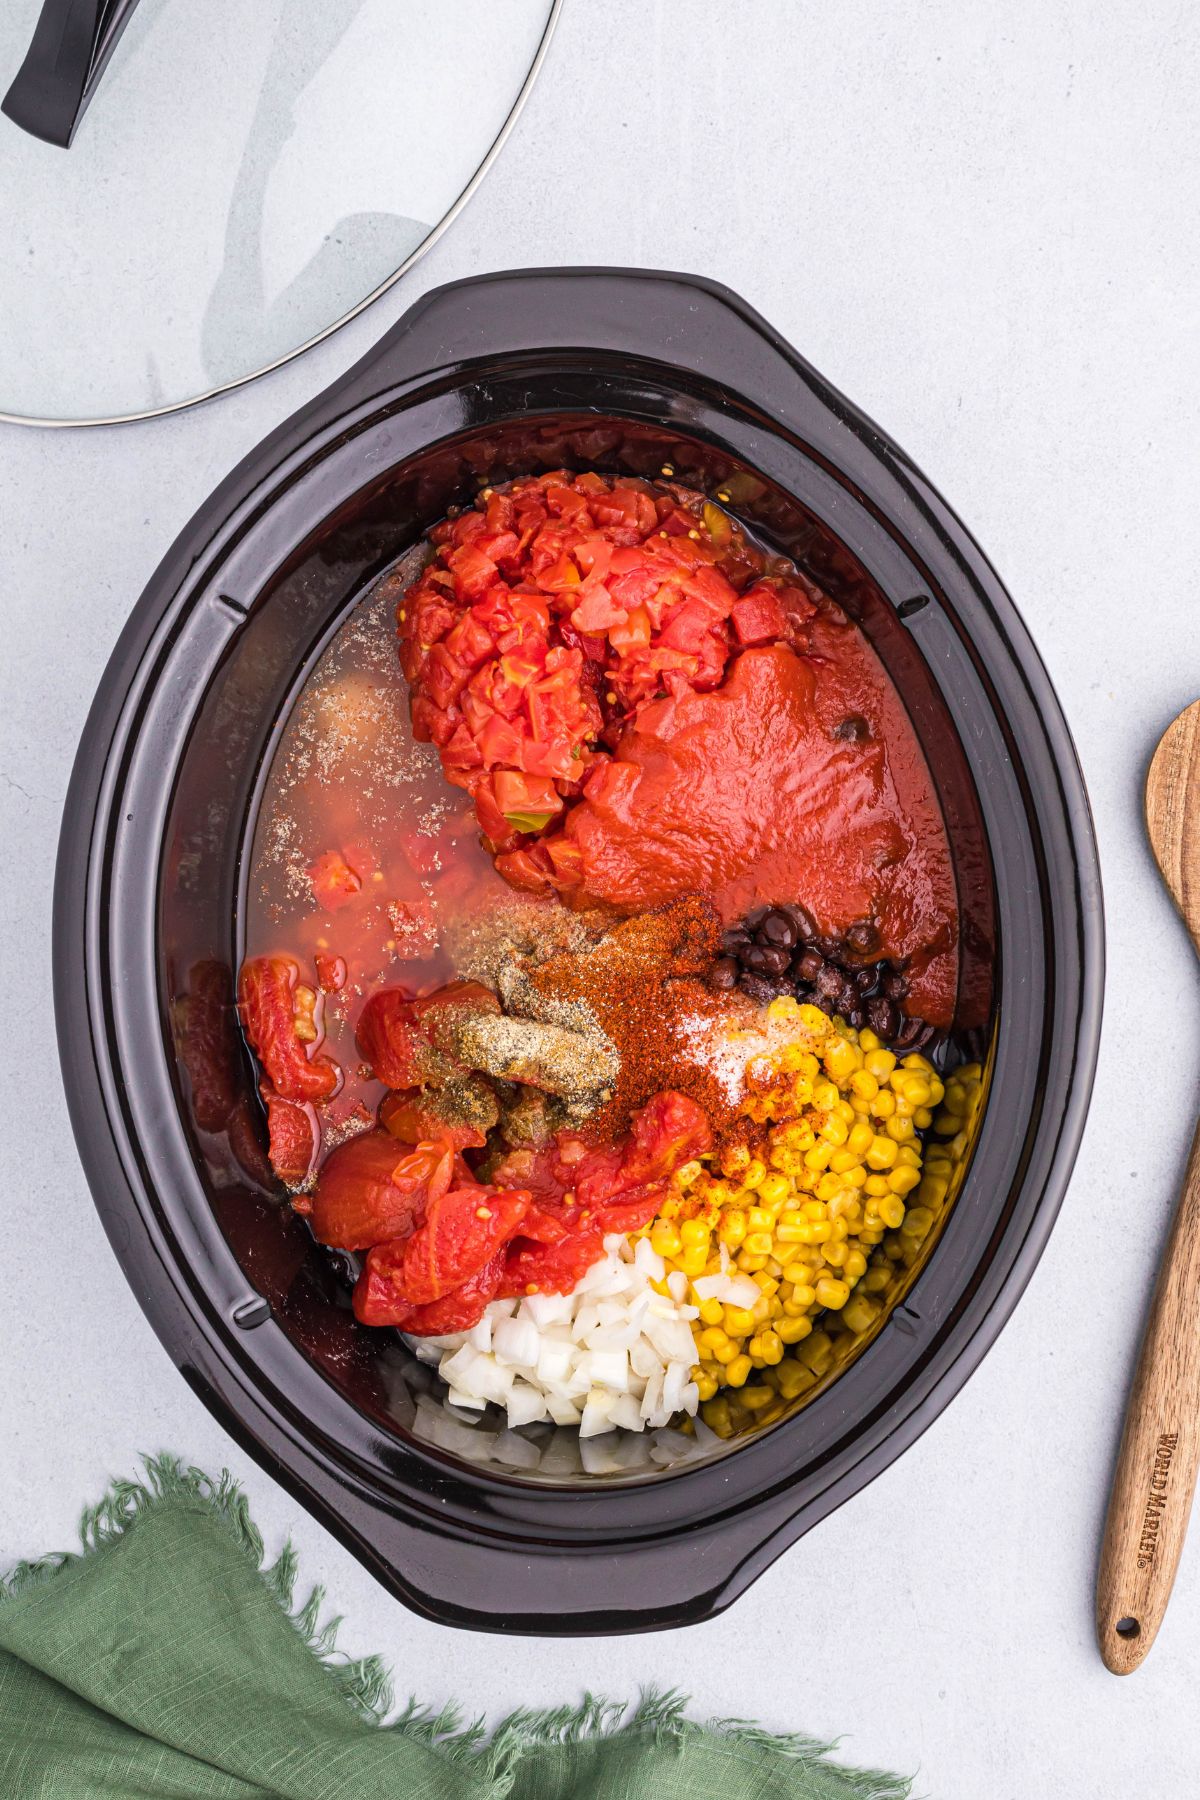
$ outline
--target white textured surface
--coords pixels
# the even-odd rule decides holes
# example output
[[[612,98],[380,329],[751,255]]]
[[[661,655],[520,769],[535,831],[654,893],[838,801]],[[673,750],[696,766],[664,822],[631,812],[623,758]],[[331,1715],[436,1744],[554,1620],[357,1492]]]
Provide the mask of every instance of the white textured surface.
[[[922,1789],[943,1799],[1195,1793],[1199,1770],[1200,1542],[1193,1542],[1159,1644],[1139,1675],[1119,1683],[1100,1667],[1089,1622],[1097,1540],[1125,1384],[1196,1105],[1200,1047],[1196,968],[1155,876],[1139,827],[1139,782],[1156,734],[1200,689],[1198,474],[1200,362],[1194,97],[1200,78],[1197,14],[1165,0],[1083,6],[916,0],[833,5],[572,3],[520,128],[455,230],[385,304],[299,364],[202,411],[106,433],[0,434],[0,584],[7,632],[3,700],[4,977],[8,1048],[0,1283],[3,1449],[0,1459],[0,1560],[70,1542],[79,1505],[144,1449],[164,1446],[243,1475],[269,1541],[290,1531],[347,1616],[346,1646],[386,1652],[403,1687],[496,1710],[657,1679],[691,1690],[699,1707],[847,1737],[846,1755],[922,1771]],[[343,368],[426,286],[480,269],[558,261],[670,265],[726,279],[890,431],[949,496],[994,559],[1036,635],[1076,734],[1097,817],[1109,910],[1110,972],[1102,1065],[1084,1151],[1053,1241],[1011,1325],[962,1395],[900,1463],[793,1549],[721,1620],[680,1634],[629,1640],[506,1645],[413,1619],[224,1436],[168,1364],[108,1251],[79,1170],[60,1097],[50,1006],[49,907],[56,827],[74,745],[94,685],[127,611],[171,538],[211,487],[262,433]]]

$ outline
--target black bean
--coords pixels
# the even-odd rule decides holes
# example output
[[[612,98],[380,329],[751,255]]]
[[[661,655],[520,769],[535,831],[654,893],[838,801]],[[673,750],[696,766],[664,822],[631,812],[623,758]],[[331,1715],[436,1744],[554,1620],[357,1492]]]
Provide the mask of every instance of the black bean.
[[[894,1003],[882,996],[877,996],[867,1002],[866,1011],[870,1027],[885,1043],[893,1039],[899,1024],[899,1015]]]
[[[824,959],[816,949],[808,948],[794,962],[793,967],[796,977],[809,985],[815,984],[826,965]]]
[[[760,939],[765,938],[769,943],[791,949],[797,941],[798,933],[794,922],[781,909],[776,909],[766,915],[760,928]]]
[[[862,742],[869,736],[870,730],[867,720],[861,714],[851,714],[838,723],[834,730],[834,736],[840,740],[848,742]]]
[[[864,1008],[856,1003],[848,1008],[844,1015],[847,1023],[857,1030],[861,1030],[866,1022],[866,1014]]]
[[[726,931],[722,938],[722,949],[735,955],[741,949],[745,948],[751,941],[749,933],[743,928],[737,927]]]
[[[850,949],[861,954],[868,954],[878,948],[879,938],[878,930],[873,921],[865,920],[851,925],[846,932],[846,942]]]
[[[758,972],[773,976],[782,976],[787,972],[791,959],[789,950],[779,945],[757,946],[757,960],[754,966]]]
[[[714,964],[710,973],[710,982],[713,987],[720,990],[732,989],[735,985],[740,971],[740,965],[735,957],[727,956],[720,959]]]
[[[825,963],[813,983],[814,989],[821,998],[835,1004],[842,989],[842,974],[833,964]]]
[[[877,965],[869,964],[857,968],[854,972],[854,981],[856,989],[860,995],[868,996],[876,991],[881,983]]]
[[[738,982],[739,989],[760,1004],[767,1003],[776,997],[777,987],[772,981],[751,973],[743,973]]]
[[[803,906],[797,903],[790,903],[779,909],[787,915],[795,926],[798,940],[810,940],[815,934],[815,922]]]
[[[751,944],[741,952],[739,960],[747,970],[757,973],[775,972],[767,960],[772,954],[768,947],[757,944]]]
[[[909,984],[906,975],[901,971],[893,969],[886,972],[883,976],[881,985],[883,993],[893,1000],[902,1000],[907,996]]]

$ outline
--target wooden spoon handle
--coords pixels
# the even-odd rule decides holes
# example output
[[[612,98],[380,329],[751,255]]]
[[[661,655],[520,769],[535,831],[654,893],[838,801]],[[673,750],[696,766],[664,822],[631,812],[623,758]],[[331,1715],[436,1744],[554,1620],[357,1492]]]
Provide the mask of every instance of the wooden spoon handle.
[[[1102,1659],[1114,1674],[1127,1674],[1139,1666],[1153,1643],[1168,1603],[1185,1540],[1200,1455],[1200,1132],[1198,1128],[1145,1332],[1129,1400],[1108,1511],[1097,1585],[1097,1632]]]

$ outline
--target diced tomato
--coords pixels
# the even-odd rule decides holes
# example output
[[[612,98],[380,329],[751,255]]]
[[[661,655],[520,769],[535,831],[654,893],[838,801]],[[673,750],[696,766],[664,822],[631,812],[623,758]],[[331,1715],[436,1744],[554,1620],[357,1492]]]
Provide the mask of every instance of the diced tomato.
[[[447,778],[473,794],[479,827],[505,879],[532,892],[577,887],[582,870],[573,848],[561,864],[531,856],[527,839],[540,839],[579,801],[581,780],[597,757],[617,746],[624,730],[661,697],[720,686],[734,644],[757,643],[768,614],[782,637],[796,643],[798,615],[763,582],[767,561],[721,511],[684,492],[634,479],[555,472],[496,489],[432,533],[438,554],[408,593],[400,622],[402,664],[410,683],[414,735],[439,746]],[[544,783],[540,803],[477,780],[480,771]],[[728,624],[736,605],[741,627]]]
[[[477,762],[487,769],[517,765],[522,753],[522,734],[512,722],[497,713],[492,713],[476,736]]]
[[[318,857],[308,871],[317,905],[324,911],[334,912],[356,896],[362,889],[362,876],[339,851],[330,850]]]
[[[415,1306],[403,1297],[394,1275],[388,1271],[394,1266],[385,1256],[388,1245],[370,1251],[353,1295],[354,1312],[362,1323],[375,1326],[395,1326],[414,1336],[441,1336],[468,1329],[477,1323],[496,1294],[504,1271],[503,1249],[472,1277],[440,1299],[424,1306]]]
[[[478,599],[495,580],[497,573],[496,566],[492,559],[479,549],[470,545],[465,545],[450,555],[449,564],[454,576],[456,593],[460,599],[471,601]]]
[[[454,1175],[454,1153],[446,1143],[421,1144],[410,1150],[382,1129],[362,1134],[335,1148],[323,1163],[313,1195],[310,1222],[318,1241],[348,1250],[364,1249],[382,1241],[408,1235],[429,1204],[447,1190]]]
[[[588,1269],[604,1255],[603,1230],[596,1229],[574,1233],[556,1244],[539,1243],[517,1235],[509,1245],[498,1290],[499,1297],[510,1298],[539,1293],[558,1294],[571,1292]]]
[[[312,1102],[329,1096],[337,1088],[340,1076],[336,1065],[327,1056],[309,1056],[308,1047],[297,1035],[292,996],[300,974],[296,963],[289,957],[255,957],[244,961],[238,979],[238,1007],[245,1033],[276,1093],[285,1100]]]
[[[520,831],[539,830],[555,813],[562,812],[563,802],[552,781],[547,778],[502,769],[496,771],[491,778],[492,791],[498,807],[510,824]],[[532,818],[539,819],[539,824],[525,823]]]
[[[314,959],[319,985],[324,993],[338,992],[345,986],[348,972],[345,959],[341,956],[325,952],[317,952]]]
[[[516,830],[505,818],[496,803],[490,783],[485,781],[476,786],[474,791],[476,814],[482,835],[492,847],[493,854],[512,848],[516,843],[519,835]]]
[[[425,660],[421,675],[423,689],[436,706],[444,711],[456,700],[468,680],[470,669],[453,655],[444,643],[433,646]]]
[[[358,1046],[377,1079],[390,1088],[407,1089],[445,1078],[456,1067],[433,1047],[424,1031],[419,1028],[412,998],[404,988],[394,987],[378,990],[367,1000],[359,1019],[356,1033]]]
[[[589,581],[582,598],[570,613],[570,621],[579,632],[587,634],[600,634],[608,631],[610,627],[623,625],[627,617],[626,610],[615,602],[606,587],[600,581],[593,584]]]
[[[305,1180],[311,1171],[317,1153],[318,1137],[315,1116],[311,1107],[284,1099],[264,1083],[263,1096],[267,1108],[269,1140],[269,1160],[276,1175],[288,1186],[297,1186]]]
[[[495,868],[510,885],[522,891],[538,895],[550,894],[554,889],[549,873],[529,849],[508,850],[496,856]]]
[[[583,878],[583,862],[581,852],[576,844],[562,837],[555,837],[546,842],[545,849],[552,866],[552,881],[556,887],[565,890],[577,885]]]
[[[530,1194],[519,1190],[500,1191],[477,1185],[448,1191],[428,1204],[423,1221],[406,1241],[398,1280],[406,1298],[416,1305],[430,1304],[462,1284],[489,1262],[514,1233],[530,1207]]]
[[[758,584],[741,597],[732,608],[730,618],[739,644],[743,646],[773,643],[782,637],[786,631],[787,621],[778,597],[774,590],[762,584]]]

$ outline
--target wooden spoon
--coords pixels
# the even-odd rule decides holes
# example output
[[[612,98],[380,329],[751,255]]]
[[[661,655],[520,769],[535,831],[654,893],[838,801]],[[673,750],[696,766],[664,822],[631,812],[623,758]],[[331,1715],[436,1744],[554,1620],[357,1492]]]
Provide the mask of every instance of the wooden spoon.
[[[1155,1292],[1128,1404],[1106,1523],[1097,1586],[1097,1630],[1102,1659],[1112,1672],[1125,1675],[1138,1667],[1152,1645],[1164,1615],[1182,1553],[1200,1457],[1200,1131],[1198,1127]],[[1148,833],[1162,875],[1200,954],[1200,703],[1189,706],[1164,733],[1151,762],[1146,781],[1145,808]]]

